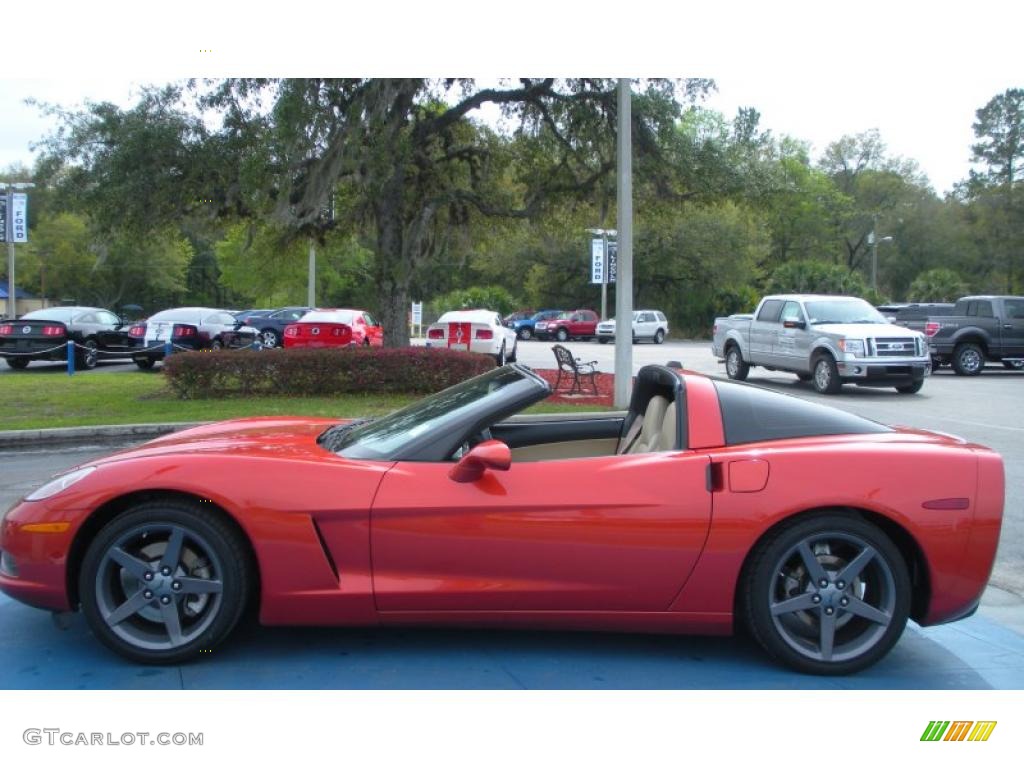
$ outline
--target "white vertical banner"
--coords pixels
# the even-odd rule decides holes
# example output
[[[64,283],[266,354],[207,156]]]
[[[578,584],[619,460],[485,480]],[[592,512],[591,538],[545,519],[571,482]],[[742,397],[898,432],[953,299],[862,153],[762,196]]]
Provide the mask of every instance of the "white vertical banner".
[[[13,242],[18,243],[28,243],[27,208],[27,194],[23,193],[14,193],[12,197],[11,225],[12,237]]]
[[[595,238],[591,240],[592,263],[592,271],[591,284],[601,284],[605,282],[604,277],[604,246],[602,238]]]

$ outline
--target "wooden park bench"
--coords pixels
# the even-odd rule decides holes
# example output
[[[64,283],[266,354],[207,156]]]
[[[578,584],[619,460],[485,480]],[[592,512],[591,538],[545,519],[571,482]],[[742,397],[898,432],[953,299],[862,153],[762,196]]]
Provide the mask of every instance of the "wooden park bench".
[[[563,377],[572,377],[572,385],[566,394],[578,393],[583,394],[581,378],[589,375],[594,395],[598,394],[596,379],[597,372],[596,367],[598,361],[582,362],[580,358],[574,358],[572,353],[568,348],[557,344],[552,347],[558,366],[558,376],[553,391],[557,393]]]

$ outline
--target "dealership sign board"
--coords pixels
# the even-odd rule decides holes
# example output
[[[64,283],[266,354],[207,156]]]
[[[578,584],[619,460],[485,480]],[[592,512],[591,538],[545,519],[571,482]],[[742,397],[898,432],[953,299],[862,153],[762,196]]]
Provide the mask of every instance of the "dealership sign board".
[[[11,225],[12,239],[14,243],[28,243],[27,230],[27,194],[23,193],[16,193],[12,195]]]

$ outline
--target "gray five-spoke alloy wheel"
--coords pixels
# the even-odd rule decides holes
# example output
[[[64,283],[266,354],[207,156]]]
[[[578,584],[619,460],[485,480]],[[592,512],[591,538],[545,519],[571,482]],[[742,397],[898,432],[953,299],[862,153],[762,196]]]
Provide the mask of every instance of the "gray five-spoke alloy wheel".
[[[83,611],[95,634],[106,644],[129,659],[149,663],[172,663],[186,659],[219,643],[238,622],[245,607],[249,589],[249,559],[239,533],[216,513],[178,501],[146,503],[112,520],[89,545],[82,567],[79,588]]]
[[[259,335],[259,340],[263,347],[268,349],[277,348],[280,343],[278,333],[272,329],[265,329]]]
[[[761,549],[751,573],[746,617],[756,638],[774,656],[804,672],[843,674],[861,669],[877,661],[896,643],[907,621],[910,601],[910,582],[907,568],[898,550],[882,532],[862,519],[837,517],[805,521],[788,529]]]

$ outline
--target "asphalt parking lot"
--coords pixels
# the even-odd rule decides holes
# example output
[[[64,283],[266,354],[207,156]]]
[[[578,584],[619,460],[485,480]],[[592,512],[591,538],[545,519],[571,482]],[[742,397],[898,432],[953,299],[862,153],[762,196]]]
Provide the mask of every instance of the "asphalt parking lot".
[[[775,666],[745,639],[479,631],[292,629],[249,627],[216,652],[216,657],[180,667],[154,668],[130,664],[109,653],[92,638],[81,616],[73,616],[67,629],[57,630],[48,615],[0,596],[0,653],[8,662],[0,672],[0,688],[765,688],[1024,688],[1024,412],[1024,373],[990,367],[978,378],[960,378],[945,370],[933,375],[919,395],[903,396],[892,390],[845,388],[842,396],[822,397],[790,375],[752,370],[749,381],[849,410],[872,419],[953,433],[997,449],[1005,460],[1007,488],[1004,526],[992,584],[977,616],[949,625],[924,629],[911,625],[893,652],[873,669],[849,678],[811,678]],[[61,449],[48,448],[0,454],[0,506],[6,506],[56,472],[112,450],[119,446],[95,445]],[[679,360],[689,369],[722,374],[705,341],[635,346],[634,370],[647,363]],[[521,343],[518,360],[536,368],[554,367],[549,342]],[[601,371],[613,371],[613,345],[570,344],[583,361],[596,360]],[[62,371],[60,365],[33,364],[32,369]],[[104,364],[100,369],[135,370],[131,365]]]

